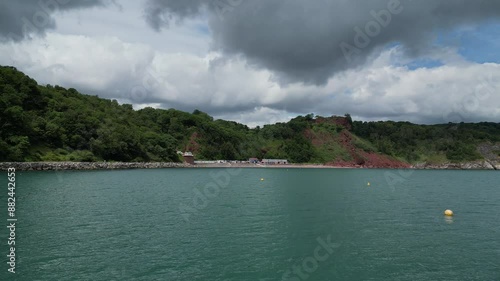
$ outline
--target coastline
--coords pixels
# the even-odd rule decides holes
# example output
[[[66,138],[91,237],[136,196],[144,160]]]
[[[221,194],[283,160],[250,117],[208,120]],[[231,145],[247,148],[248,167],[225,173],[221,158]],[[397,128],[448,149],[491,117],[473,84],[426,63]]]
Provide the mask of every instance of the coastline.
[[[142,163],[138,162],[0,162],[0,170],[5,171],[9,168],[14,168],[19,171],[47,171],[70,170],[108,170],[131,169],[150,169],[173,168],[188,168],[193,166],[191,165],[183,163],[163,162],[146,162]]]
[[[446,163],[440,164],[420,163],[413,166],[414,169],[438,170],[500,170],[500,162],[494,161],[482,160],[484,161],[479,161],[459,163]]]
[[[49,171],[72,170],[112,170],[135,169],[154,169],[177,168],[259,168],[282,169],[391,169],[395,170],[400,169],[431,170],[500,170],[500,164],[486,161],[477,161],[475,162],[434,164],[422,163],[407,167],[382,167],[369,166],[335,165],[313,164],[268,165],[244,163],[228,163],[206,164],[197,164],[193,165],[185,163],[161,162],[0,162],[0,171],[6,171],[10,168],[14,168],[19,171]]]

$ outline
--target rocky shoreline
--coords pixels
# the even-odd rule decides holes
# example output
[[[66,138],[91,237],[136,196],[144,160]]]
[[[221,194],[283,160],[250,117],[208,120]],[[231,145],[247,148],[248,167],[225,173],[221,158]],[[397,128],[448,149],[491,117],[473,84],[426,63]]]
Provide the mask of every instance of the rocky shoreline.
[[[287,165],[260,165],[240,163],[241,164],[214,164],[192,165],[185,163],[159,162],[0,162],[0,171],[6,171],[10,168],[14,168],[18,171],[47,171],[70,170],[108,170],[131,169],[152,169],[175,168],[341,168],[398,169],[397,167],[386,167],[358,166],[356,167],[337,165],[291,164]],[[421,163],[405,168],[414,169],[452,170],[500,170],[500,163],[488,161],[475,161],[477,162],[457,163],[433,164],[425,163]]]
[[[476,162],[456,163],[433,164],[425,163],[420,163],[413,166],[414,169],[425,169],[448,170],[500,170],[500,163],[495,162],[491,161],[474,161]]]
[[[130,169],[148,169],[171,168],[184,168],[195,167],[191,165],[183,163],[161,162],[149,162],[145,163],[137,162],[0,162],[0,170],[5,171],[9,168],[14,168],[19,171],[44,171],[67,170],[107,170]]]

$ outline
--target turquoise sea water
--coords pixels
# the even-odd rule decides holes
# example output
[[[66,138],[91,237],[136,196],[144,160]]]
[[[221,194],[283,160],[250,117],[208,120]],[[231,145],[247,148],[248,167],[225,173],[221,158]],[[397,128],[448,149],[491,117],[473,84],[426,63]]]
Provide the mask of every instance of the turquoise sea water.
[[[1,229],[1,255],[0,280],[312,280],[481,280],[500,280],[500,173],[493,171],[418,171],[327,169],[165,169],[149,170],[46,172],[16,172],[16,274],[8,273],[7,256],[7,174],[2,172],[0,199],[4,225]],[[446,208],[455,211],[454,218],[444,218],[443,213]]]

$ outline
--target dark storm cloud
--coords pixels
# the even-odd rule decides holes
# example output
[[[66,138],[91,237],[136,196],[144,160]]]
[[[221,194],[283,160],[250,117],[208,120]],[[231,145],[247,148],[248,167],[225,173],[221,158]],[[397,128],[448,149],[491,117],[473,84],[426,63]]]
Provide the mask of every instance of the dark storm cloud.
[[[169,22],[178,18],[180,18],[197,15],[206,1],[200,0],[151,0],[147,2],[145,10],[146,14],[146,19],[148,23],[156,30],[160,30],[164,26],[168,26]]]
[[[7,0],[0,0],[0,41],[5,41],[10,40],[19,41],[25,39],[29,34],[39,35],[43,34],[48,29],[53,29],[55,26],[55,21],[52,15],[54,12],[89,7],[99,5],[103,5],[103,0],[21,0],[17,1]]]
[[[500,14],[500,1],[474,0],[424,0],[420,1],[402,0],[373,0],[369,1],[337,0],[202,0],[177,1],[173,0],[150,0],[147,5],[146,16],[148,23],[157,30],[168,25],[171,21],[197,15],[205,10],[209,11],[210,23],[215,48],[229,55],[244,55],[250,63],[274,71],[281,82],[292,82],[299,81],[315,84],[323,84],[336,72],[364,64],[370,55],[391,43],[401,43],[410,56],[419,56],[429,50],[436,32],[448,30],[452,28],[498,18]]]

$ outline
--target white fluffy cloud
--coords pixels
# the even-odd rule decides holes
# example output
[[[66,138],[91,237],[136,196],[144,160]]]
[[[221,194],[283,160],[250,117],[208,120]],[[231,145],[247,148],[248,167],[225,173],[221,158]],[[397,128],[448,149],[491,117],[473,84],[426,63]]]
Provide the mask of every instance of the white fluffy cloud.
[[[0,46],[0,64],[15,66],[40,82],[76,88],[85,93],[132,103],[138,108],[150,105],[166,108],[171,107],[190,111],[196,108],[210,113],[217,117],[238,121],[253,126],[287,120],[294,115],[312,113],[327,115],[349,113],[364,120],[405,120],[422,123],[439,123],[467,121],[500,121],[500,97],[497,93],[500,88],[500,64],[478,64],[465,61],[449,50],[445,50],[449,59],[444,66],[432,68],[419,68],[415,70],[393,64],[395,59],[402,61],[398,47],[387,50],[367,65],[335,75],[324,86],[306,85],[299,83],[281,85],[275,81],[271,71],[252,67],[241,57],[223,57],[216,53],[203,55],[175,52],[160,52],[145,44],[129,43],[115,37],[95,37],[49,33],[46,37],[18,43],[7,43]]]

